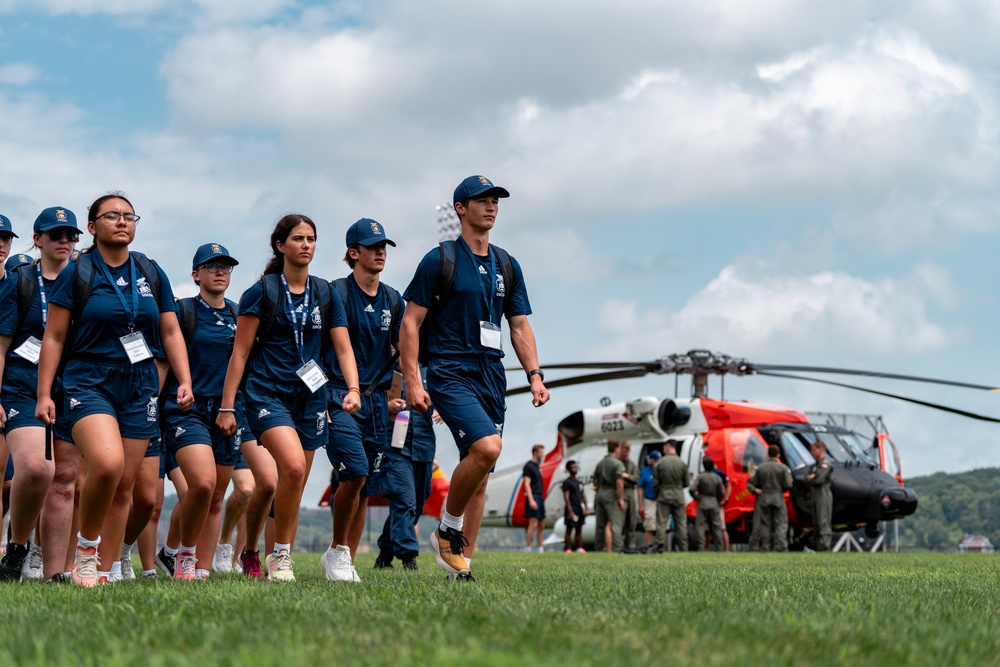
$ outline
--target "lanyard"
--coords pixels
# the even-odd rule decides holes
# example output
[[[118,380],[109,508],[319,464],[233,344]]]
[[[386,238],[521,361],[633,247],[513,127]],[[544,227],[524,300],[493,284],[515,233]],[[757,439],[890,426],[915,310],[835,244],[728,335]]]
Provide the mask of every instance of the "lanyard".
[[[296,345],[300,355],[300,359],[304,365],[304,342],[306,326],[309,316],[309,306],[311,290],[311,282],[307,275],[307,280],[306,289],[302,306],[302,320],[300,328],[293,300],[287,280],[282,271],[281,278],[289,308],[289,313]]]
[[[218,310],[214,308],[207,303],[199,293],[195,298],[201,304],[215,316],[219,324],[220,325],[231,329],[235,328],[235,323],[230,324],[219,314]]]
[[[40,299],[41,309],[42,327],[44,331],[47,324],[47,299],[40,263],[35,265],[36,271],[36,275]]]
[[[480,287],[481,292],[483,296],[488,319],[492,324],[492,304],[494,292],[494,287],[496,279],[496,261],[491,248],[488,247],[488,255],[490,267],[488,286],[483,283],[479,273],[480,265],[470,248],[463,238],[459,237],[458,242],[462,248],[466,251],[474,270],[474,274],[478,279],[477,283]]]
[[[129,309],[128,304],[121,290],[117,284],[113,279],[109,269],[99,252],[95,250],[93,254],[95,255],[95,263],[101,271],[103,275],[111,285],[118,296],[126,315],[130,332],[134,331],[135,324],[134,321],[139,309],[138,298],[138,289],[136,288],[137,276],[137,272],[135,263],[130,254],[129,260],[131,280],[130,287],[132,295],[132,308]]]

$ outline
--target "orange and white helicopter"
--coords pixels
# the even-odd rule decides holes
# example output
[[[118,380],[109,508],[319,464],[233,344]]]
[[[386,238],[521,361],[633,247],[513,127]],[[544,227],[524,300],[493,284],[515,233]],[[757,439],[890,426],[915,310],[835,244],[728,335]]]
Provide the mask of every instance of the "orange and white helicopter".
[[[566,478],[565,463],[571,459],[579,463],[578,479],[584,482],[590,508],[594,507],[590,480],[597,463],[606,455],[608,438],[632,441],[631,458],[642,468],[649,453],[671,439],[693,475],[702,470],[702,457],[708,454],[729,478],[732,492],[723,512],[731,543],[746,542],[751,532],[754,498],[745,485],[753,469],[764,461],[769,443],[779,446],[782,460],[793,470],[793,489],[787,495],[789,523],[798,539],[812,530],[805,478],[816,464],[807,447],[816,440],[823,441],[835,469],[833,477],[833,526],[836,531],[851,531],[864,527],[871,538],[877,534],[879,522],[908,516],[917,509],[917,493],[903,484],[899,453],[879,419],[874,433],[863,436],[836,424],[811,422],[805,413],[781,406],[743,401],[714,400],[706,397],[708,375],[764,375],[813,381],[877,394],[988,421],[1000,420],[910,398],[808,376],[790,375],[785,371],[846,374],[917,381],[988,390],[992,387],[912,376],[833,368],[752,364],[746,360],[699,349],[645,363],[593,363],[548,365],[545,370],[587,368],[603,372],[545,382],[548,388],[634,377],[655,373],[691,374],[693,398],[640,397],[624,402],[576,412],[559,421],[555,446],[546,455],[541,465],[545,494],[546,526],[562,535],[564,501],[560,483]],[[483,526],[525,527],[522,467],[516,466],[494,472],[488,483]],[[593,542],[593,519],[584,524],[584,541]],[[693,531],[694,504],[688,494],[689,531]],[[508,390],[508,395],[526,392],[526,386]]]

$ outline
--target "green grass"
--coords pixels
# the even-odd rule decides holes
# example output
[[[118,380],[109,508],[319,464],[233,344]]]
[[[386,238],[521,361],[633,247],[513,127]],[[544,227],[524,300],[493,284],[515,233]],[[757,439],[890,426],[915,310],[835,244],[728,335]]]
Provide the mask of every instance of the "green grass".
[[[991,556],[924,554],[692,554],[649,556],[486,553],[474,558],[475,584],[450,584],[428,555],[420,557],[421,572],[369,571],[374,556],[358,557],[363,585],[332,584],[323,579],[317,555],[296,557],[297,584],[281,585],[213,574],[209,582],[138,581],[89,590],[33,582],[0,586],[0,665],[277,665],[526,665],[760,665],[783,664],[996,665],[1000,642],[994,619],[1000,617],[1000,559]]]

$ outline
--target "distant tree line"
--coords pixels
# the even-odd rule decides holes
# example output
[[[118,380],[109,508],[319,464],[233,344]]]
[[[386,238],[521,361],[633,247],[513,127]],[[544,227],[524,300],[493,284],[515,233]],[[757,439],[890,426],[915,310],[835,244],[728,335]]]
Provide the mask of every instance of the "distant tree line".
[[[955,551],[966,534],[982,535],[990,539],[994,546],[1000,547],[1000,468],[983,468],[961,473],[938,473],[928,476],[906,479],[905,483],[917,492],[919,500],[918,509],[914,515],[899,522],[900,547],[904,549],[921,549],[945,551]]]

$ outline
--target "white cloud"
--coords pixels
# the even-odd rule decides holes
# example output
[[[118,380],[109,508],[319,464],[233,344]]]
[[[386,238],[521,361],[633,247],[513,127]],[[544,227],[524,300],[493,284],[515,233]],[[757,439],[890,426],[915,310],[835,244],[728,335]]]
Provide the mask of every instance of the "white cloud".
[[[927,313],[927,294],[944,299],[950,291],[948,273],[939,267],[921,266],[908,275],[895,279],[866,280],[839,272],[824,271],[808,275],[781,276],[776,266],[755,263],[728,267],[676,312],[640,301],[608,300],[601,304],[596,322],[607,339],[598,354],[618,358],[646,358],[694,348],[708,348],[750,358],[804,354],[834,358],[869,358],[873,356],[919,355],[955,345],[962,332],[932,321]]]
[[[37,67],[29,63],[6,63],[0,65],[0,85],[24,86],[33,82],[38,78],[40,72]]]

